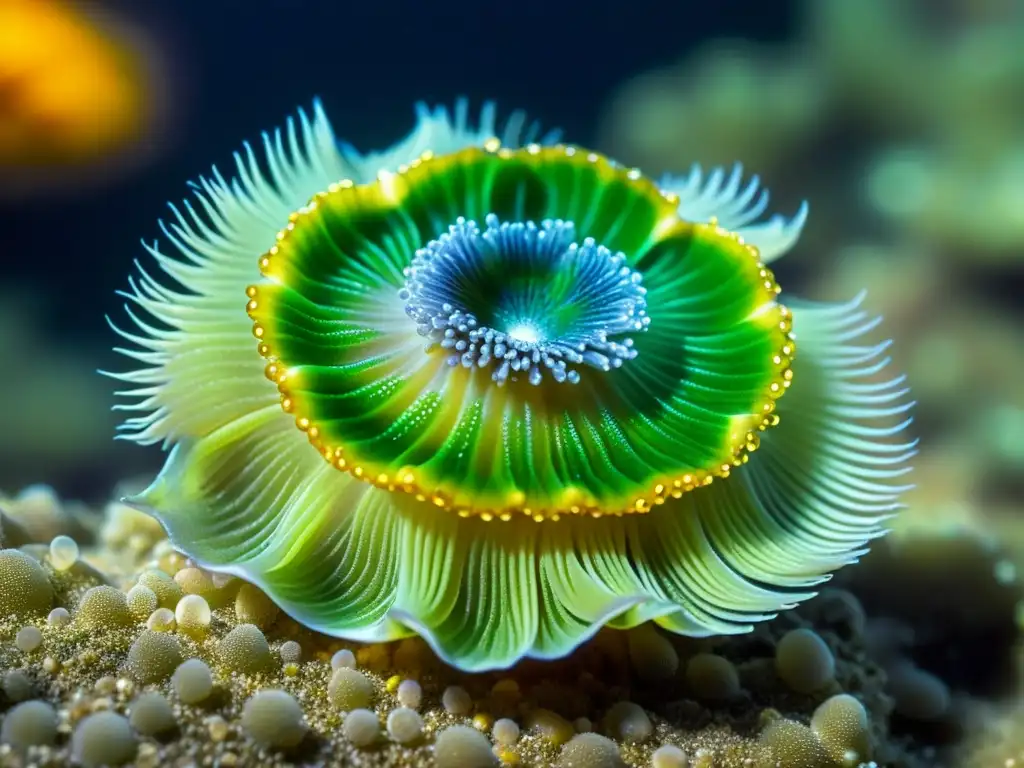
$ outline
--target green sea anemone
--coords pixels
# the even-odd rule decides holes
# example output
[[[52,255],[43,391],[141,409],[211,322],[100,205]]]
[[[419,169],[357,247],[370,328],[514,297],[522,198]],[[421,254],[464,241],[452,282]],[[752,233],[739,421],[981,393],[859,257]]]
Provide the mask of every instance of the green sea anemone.
[[[140,268],[125,296],[149,318],[127,309],[138,329],[122,332],[141,368],[113,375],[129,384],[124,438],[171,449],[164,468],[149,489],[127,501],[158,517],[175,545],[204,567],[238,575],[262,588],[292,617],[322,632],[362,642],[419,634],[448,662],[468,670],[506,667],[521,658],[562,657],[605,624],[624,629],[649,621],[690,637],[738,633],[809,596],[830,572],[857,559],[896,509],[913,444],[902,437],[910,407],[901,378],[885,378],[885,346],[860,341],[878,322],[861,310],[861,296],[841,306],[778,300],[780,289],[766,264],[795,244],[807,213],[763,219],[768,195],[737,169],[653,180],[586,149],[560,144],[516,115],[500,129],[490,106],[473,126],[463,102],[455,111],[422,109],[413,134],[385,153],[362,155],[338,143],[320,106],[265,139],[262,159],[247,145],[230,182],[215,169],[162,230],[178,255],[145,246],[171,284]]]

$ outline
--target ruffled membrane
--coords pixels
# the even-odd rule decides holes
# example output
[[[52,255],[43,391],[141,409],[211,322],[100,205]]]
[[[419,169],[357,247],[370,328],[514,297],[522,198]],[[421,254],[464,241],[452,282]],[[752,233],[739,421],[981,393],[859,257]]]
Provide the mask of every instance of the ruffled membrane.
[[[328,634],[369,642],[420,633],[447,662],[470,671],[506,667],[524,657],[553,658],[565,655],[605,624],[623,628],[653,620],[672,631],[694,636],[737,633],[810,596],[830,572],[857,559],[897,509],[915,446],[905,438],[911,404],[902,378],[889,375],[886,345],[868,341],[878,322],[862,309],[862,296],[846,304],[819,305],[787,300],[797,352],[790,387],[769,411],[779,425],[759,433],[760,449],[710,485],[663,499],[643,514],[598,516],[568,514],[538,523],[523,514],[504,521],[458,515],[387,481],[374,483],[326,460],[281,406],[281,395],[258,352],[245,306],[247,285],[269,286],[258,265],[293,212],[344,178],[360,182],[413,162],[422,152],[457,153],[496,134],[510,145],[550,135],[527,131],[522,117],[498,126],[489,107],[475,126],[465,110],[422,110],[414,133],[392,150],[365,156],[339,146],[319,104],[266,139],[263,158],[246,146],[230,182],[216,171],[195,185],[195,200],[182,206],[163,230],[176,255],[147,245],[162,275],[141,266],[127,295],[133,330],[117,331],[133,345],[123,351],[141,366],[115,376],[127,383],[123,438],[170,448],[166,464],[149,489],[130,500],[159,518],[175,545],[208,568],[238,575],[265,589],[293,618]],[[672,259],[644,261],[635,245],[614,242],[619,226],[603,231],[613,248],[633,255],[646,287],[652,328],[678,320],[684,326],[658,341],[698,339],[685,379],[705,383],[692,389],[694,400],[736,413],[753,406],[760,368],[750,368],[751,395],[699,400],[730,375],[710,341],[701,353],[699,316],[715,312],[697,297],[673,305],[666,289],[683,298],[696,283],[672,274]],[[738,172],[662,182],[661,189],[678,194],[681,218],[699,222],[711,217],[760,248],[763,262],[792,246],[805,215],[758,224],[757,181],[742,185]],[[323,307],[339,295],[298,279],[311,273],[306,263],[266,318],[268,337],[292,321],[324,330]],[[347,322],[372,326],[378,338],[388,337],[402,355],[422,354],[423,339],[398,337],[414,325],[398,301],[385,312],[352,305]],[[292,352],[327,365],[346,364],[344,336],[310,334],[293,332]],[[391,292],[402,284],[400,236],[387,239],[395,266],[372,276]],[[632,373],[635,388],[651,380],[634,363],[659,354],[651,346],[613,373]],[[454,462],[437,470],[465,482],[465,464]],[[735,346],[771,353],[756,333]],[[491,213],[477,196],[464,216]],[[665,434],[651,417],[647,441]],[[437,217],[436,234],[453,222],[453,217]],[[583,226],[587,206],[578,200],[577,225]]]

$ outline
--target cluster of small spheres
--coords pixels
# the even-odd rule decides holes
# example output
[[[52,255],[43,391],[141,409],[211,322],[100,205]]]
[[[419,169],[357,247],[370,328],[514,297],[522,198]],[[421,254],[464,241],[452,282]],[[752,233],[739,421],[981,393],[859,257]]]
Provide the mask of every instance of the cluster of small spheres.
[[[272,645],[266,633],[280,619],[280,609],[255,586],[237,582],[228,608],[219,592],[225,583],[182,560],[171,574],[157,565],[140,571],[126,592],[108,584],[95,584],[81,591],[73,610],[57,604],[54,586],[41,561],[18,550],[0,550],[0,614],[39,615],[48,611],[45,622],[24,624],[14,634],[13,647],[27,658],[40,660],[41,669],[56,675],[65,663],[48,654],[48,632],[69,629],[93,635],[123,631],[132,633],[120,667],[125,677],[102,676],[92,686],[100,704],[75,716],[68,746],[72,758],[83,766],[118,765],[140,759],[153,738],[163,742],[183,726],[181,706],[209,712],[218,690],[232,679],[260,681],[245,691],[237,719],[238,732],[262,749],[292,751],[306,740],[312,727],[304,705],[307,699],[290,689],[306,662],[330,661],[324,699],[339,717],[339,734],[355,749],[371,749],[387,741],[410,748],[428,745],[438,768],[461,768],[520,764],[525,733],[554,749],[558,768],[617,768],[624,765],[622,746],[648,744],[650,768],[690,768],[712,763],[701,749],[692,754],[672,742],[654,746],[655,726],[646,709],[627,699],[610,705],[597,723],[583,716],[572,723],[549,709],[526,709],[520,717],[491,717],[465,688],[451,684],[440,690],[440,707],[451,722],[431,734],[421,711],[426,697],[420,680],[395,675],[383,682],[363,664],[363,653],[372,663],[374,645],[362,650],[336,649],[331,656],[311,654],[294,638]],[[815,711],[809,725],[779,717],[768,723],[759,739],[783,765],[819,768],[870,759],[871,749],[867,713],[856,697],[831,692]],[[648,624],[626,633],[625,651],[637,678],[650,684],[678,678],[691,698],[713,705],[738,701],[743,694],[738,668],[725,656],[703,651],[681,659],[672,642]],[[36,698],[36,683],[20,669],[5,674],[1,690],[14,705],[4,714],[0,741],[20,754],[33,747],[53,747],[60,742],[60,712],[49,702]],[[773,668],[782,684],[799,694],[829,693],[835,684],[836,664],[830,645],[808,628],[787,632],[777,644]],[[54,573],[68,573],[81,561],[78,547],[70,537],[59,536],[50,543],[47,560]],[[212,712],[203,720],[211,740],[225,744],[235,726]],[[519,700],[517,682],[508,677],[495,683],[491,695]],[[215,618],[215,605],[228,611],[227,628]],[[112,695],[122,697],[123,713],[110,703]]]

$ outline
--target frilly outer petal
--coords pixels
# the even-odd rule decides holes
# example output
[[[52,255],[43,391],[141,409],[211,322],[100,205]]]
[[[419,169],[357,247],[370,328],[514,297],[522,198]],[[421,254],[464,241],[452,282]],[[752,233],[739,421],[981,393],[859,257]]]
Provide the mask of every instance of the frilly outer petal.
[[[604,624],[625,628],[653,619],[669,630],[692,636],[738,633],[809,596],[830,572],[858,558],[897,508],[914,443],[893,441],[910,406],[901,378],[879,380],[886,345],[860,346],[860,337],[874,326],[857,301],[844,305],[796,305],[793,322],[801,343],[800,369],[789,394],[779,402],[780,427],[765,434],[757,460],[735,471],[732,478],[670,501],[648,514],[623,518],[571,519],[541,524],[519,519],[504,523],[467,520],[351,479],[323,464],[288,421],[267,408],[228,425],[194,444],[178,444],[158,481],[133,502],[151,510],[165,524],[175,544],[211,568],[233,572],[265,588],[293,617],[325,633],[360,640],[382,640],[420,633],[446,661],[470,671],[506,667],[523,657],[552,658],[565,655]]]
[[[768,208],[769,192],[761,186],[757,175],[744,179],[742,165],[736,164],[731,171],[718,167],[706,172],[698,165],[694,165],[689,173],[681,176],[664,176],[659,184],[664,190],[679,196],[679,212],[683,218],[695,221],[704,221],[714,217],[725,228],[736,232],[759,249],[762,262],[767,264],[781,257],[797,243],[807,218],[808,207],[806,202],[802,203],[793,217],[788,218],[775,213],[766,220],[761,220]]]
[[[483,146],[484,142],[493,137],[499,138],[503,146],[513,148],[532,143],[550,145],[558,141],[561,132],[556,129],[544,130],[537,121],[529,121],[524,111],[515,111],[503,122],[498,121],[496,104],[492,102],[485,103],[475,121],[470,120],[469,101],[461,97],[452,110],[442,105],[432,107],[422,101],[416,105],[417,122],[411,134],[385,151],[362,154],[347,144],[340,145],[343,154],[356,170],[356,180],[360,182],[372,181],[381,170],[395,172],[401,166],[429,151],[436,155],[448,154],[470,146]]]

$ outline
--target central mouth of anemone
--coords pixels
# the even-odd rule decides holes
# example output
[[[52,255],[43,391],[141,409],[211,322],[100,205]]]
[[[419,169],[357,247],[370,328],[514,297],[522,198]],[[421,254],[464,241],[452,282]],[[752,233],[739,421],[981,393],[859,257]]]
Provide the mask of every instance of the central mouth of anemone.
[[[444,350],[449,365],[491,369],[491,377],[499,386],[523,377],[535,386],[547,378],[556,382],[579,383],[584,367],[608,372],[637,356],[630,334],[644,331],[650,326],[641,274],[627,266],[625,254],[613,252],[589,238],[578,241],[573,223],[560,220],[502,222],[493,213],[485,218],[483,228],[474,221],[461,218],[444,234],[416,251],[405,273],[406,281],[399,294],[419,334],[428,340],[427,351]]]

